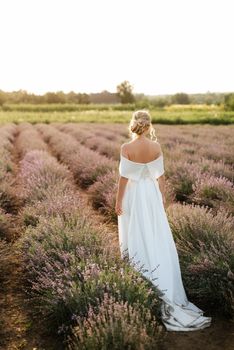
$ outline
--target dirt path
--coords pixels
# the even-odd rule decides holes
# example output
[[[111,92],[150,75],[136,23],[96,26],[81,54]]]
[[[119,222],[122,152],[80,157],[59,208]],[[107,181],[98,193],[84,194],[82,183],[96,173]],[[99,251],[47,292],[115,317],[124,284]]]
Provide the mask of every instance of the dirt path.
[[[31,350],[61,350],[65,348],[61,345],[61,340],[55,339],[55,337],[50,334],[47,326],[40,317],[40,316],[36,314],[25,290],[25,285],[26,281],[23,273],[22,264],[22,258],[17,245],[17,241],[22,231],[16,211],[13,216],[14,233],[10,242],[8,242],[10,251],[10,255],[5,260],[1,262],[2,268],[5,273],[0,288],[0,350],[14,350],[18,349]],[[13,156],[14,166],[13,175],[15,180],[14,184],[14,190],[17,195],[19,190],[17,180],[19,156],[14,146],[14,152]],[[16,134],[15,143],[18,136]]]
[[[159,350],[199,350],[203,349],[206,350],[233,350],[234,338],[234,324],[228,321],[217,316],[213,316],[212,323],[210,327],[198,331],[184,332],[176,333],[178,332],[167,332],[166,337],[164,341]]]
[[[27,296],[24,289],[24,280],[21,257],[17,249],[17,242],[14,242],[11,246],[11,254],[6,263],[7,274],[1,286],[0,291],[1,326],[0,343],[0,350],[7,350],[23,349],[28,350],[52,350],[63,349],[60,343],[51,336],[47,331],[47,327],[39,317],[33,313],[32,307],[27,299]]]

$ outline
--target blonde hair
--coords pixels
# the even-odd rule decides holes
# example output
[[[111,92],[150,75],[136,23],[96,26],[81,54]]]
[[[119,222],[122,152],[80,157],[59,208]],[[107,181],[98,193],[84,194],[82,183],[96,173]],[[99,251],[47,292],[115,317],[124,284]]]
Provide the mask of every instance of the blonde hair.
[[[129,135],[132,139],[136,137],[136,135],[140,135],[144,133],[148,128],[151,140],[153,140],[154,137],[157,142],[157,138],[155,130],[152,124],[151,119],[150,113],[146,110],[138,110],[134,112],[133,111],[132,117],[131,119],[128,127]]]

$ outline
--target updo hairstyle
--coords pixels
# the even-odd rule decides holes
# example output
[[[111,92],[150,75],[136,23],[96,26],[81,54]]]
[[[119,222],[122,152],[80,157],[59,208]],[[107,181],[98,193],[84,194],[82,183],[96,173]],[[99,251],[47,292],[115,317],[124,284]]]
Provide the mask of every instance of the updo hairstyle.
[[[157,141],[157,137],[155,131],[155,130],[151,122],[151,117],[148,111],[146,110],[138,110],[134,112],[133,113],[133,114],[128,127],[129,135],[132,139],[137,137],[137,135],[141,135],[142,134],[147,130],[148,130],[150,135],[150,139],[153,140],[154,137],[156,142]]]

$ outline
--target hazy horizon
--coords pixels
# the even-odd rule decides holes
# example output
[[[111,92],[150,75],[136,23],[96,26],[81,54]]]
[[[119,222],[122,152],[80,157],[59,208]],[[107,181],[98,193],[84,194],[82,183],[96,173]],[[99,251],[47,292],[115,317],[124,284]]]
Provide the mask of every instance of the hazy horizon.
[[[167,95],[183,92],[190,94],[225,93],[234,92],[234,50],[232,46],[234,29],[233,15],[234,5],[233,0],[143,0],[85,0],[34,0],[2,0],[0,3],[1,19],[0,25],[1,39],[0,72],[0,90],[9,91],[25,90],[30,93],[41,94],[51,91],[90,93],[96,93],[104,91],[116,92],[116,86],[126,79],[134,86],[134,93],[143,93],[147,95]]]
[[[13,93],[19,91],[25,91],[29,94],[34,94],[39,96],[48,93],[55,93],[62,92],[66,94],[70,92],[78,93],[97,94],[106,91],[110,93],[116,93],[116,91],[110,91],[105,89],[101,91],[93,91],[89,92],[83,91],[76,91],[72,90],[68,91],[59,90],[53,91],[46,91],[42,93],[38,93],[24,89],[23,89],[8,91],[2,90],[0,87],[0,92],[1,90],[4,92],[9,93]],[[157,94],[146,94],[143,92],[137,92],[133,91],[133,94],[143,94],[146,96],[152,97],[156,96],[158,97],[162,96],[166,96],[173,95],[177,93],[185,93],[189,95],[210,94],[224,94],[233,93],[234,91],[234,90],[232,91],[216,91],[196,92],[191,92],[189,93],[185,91],[177,91],[172,93],[164,94],[159,93]]]

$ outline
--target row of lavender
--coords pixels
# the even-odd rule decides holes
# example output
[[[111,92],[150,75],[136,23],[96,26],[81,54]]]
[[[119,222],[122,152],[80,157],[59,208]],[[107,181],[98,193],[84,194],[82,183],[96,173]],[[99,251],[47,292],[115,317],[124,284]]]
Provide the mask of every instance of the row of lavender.
[[[6,272],[3,267],[5,266],[4,261],[10,253],[10,248],[8,243],[12,240],[14,232],[13,222],[11,213],[14,212],[14,205],[11,200],[13,195],[11,189],[11,184],[13,180],[12,176],[13,166],[12,155],[13,147],[13,143],[16,132],[16,125],[12,124],[9,124],[0,128],[0,262],[1,260],[0,269],[0,284],[3,277]]]
[[[231,164],[231,155],[224,160],[203,158],[200,163],[199,158],[195,153],[193,164],[190,160],[192,152],[181,152],[186,148],[181,146],[182,141],[175,144],[175,140],[170,141],[170,134],[167,139],[168,145],[174,144],[173,150],[174,162],[169,156],[169,147],[164,150],[166,162],[166,176],[172,175],[168,180],[169,195],[174,194],[174,198],[178,199],[180,193],[187,195],[186,191],[192,186],[193,191],[191,196],[187,196],[186,203],[175,202],[170,204],[167,210],[170,223],[178,249],[186,288],[191,298],[205,302],[216,309],[220,307],[225,312],[232,314],[234,310],[233,288],[234,270],[233,245],[233,231],[234,227],[233,216],[233,192]],[[49,143],[58,159],[69,167],[79,185],[88,189],[94,206],[100,210],[109,218],[116,221],[116,216],[114,212],[114,205],[117,182],[117,172],[118,162],[111,157],[100,153],[100,145],[93,149],[89,149],[87,145],[91,146],[89,136],[92,132],[98,136],[98,144],[102,143],[108,145],[110,138],[113,148],[116,141],[116,152],[119,151],[120,141],[124,134],[122,129],[122,136],[114,130],[108,130],[106,126],[100,130],[91,124],[90,128],[69,124],[49,126],[40,124],[35,127],[41,132],[45,140]],[[178,135],[178,139],[195,147],[190,139],[192,134],[188,135]],[[212,200],[206,208],[204,205],[204,198]],[[186,176],[194,177],[190,184]],[[189,155],[181,160],[181,154]],[[218,176],[225,172],[226,177]],[[210,181],[204,184],[206,179]],[[196,190],[200,184],[200,190]],[[201,188],[204,183],[203,192]],[[217,152],[214,157],[218,157]]]
[[[127,261],[123,261],[109,247],[99,231],[90,224],[90,213],[79,196],[69,170],[66,165],[60,164],[55,157],[48,152],[48,147],[42,139],[36,129],[28,124],[21,124],[19,128],[20,134],[17,140],[17,150],[23,157],[20,163],[20,169],[21,195],[24,205],[19,214],[25,231],[19,241],[19,245],[24,259],[24,267],[29,285],[28,290],[40,312],[61,336],[65,338],[66,347],[72,349],[135,348],[139,346],[145,349],[155,348],[161,334],[161,327],[157,320],[160,304],[157,292]],[[38,129],[44,130],[44,138],[49,142],[49,133],[52,129],[48,126],[38,126]],[[62,139],[61,150],[64,145],[64,139]],[[59,141],[56,146],[59,150]]]

